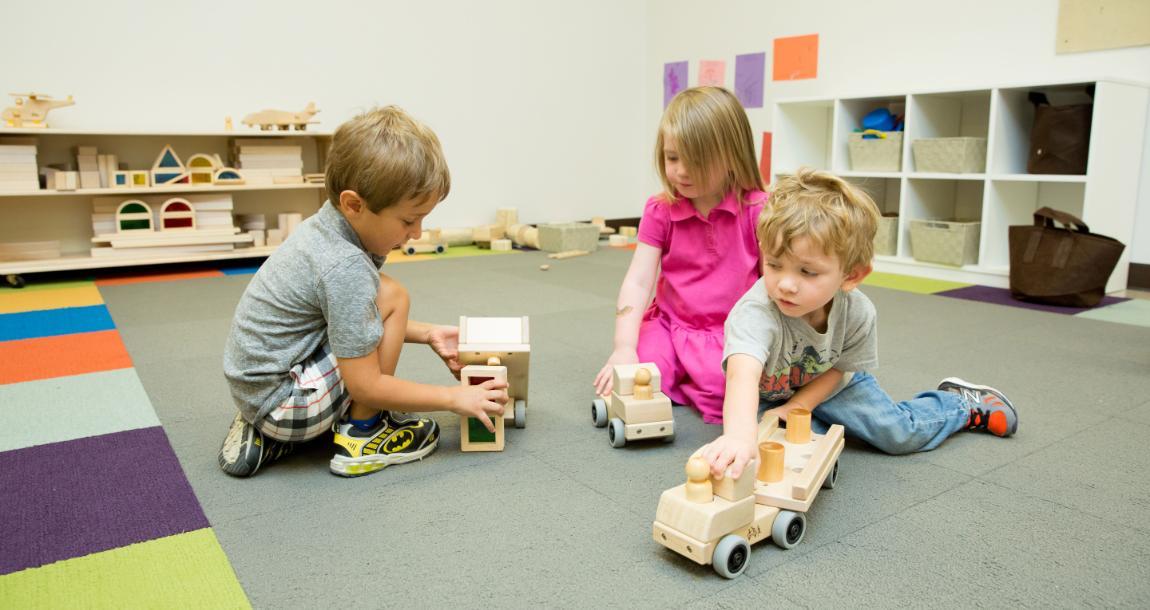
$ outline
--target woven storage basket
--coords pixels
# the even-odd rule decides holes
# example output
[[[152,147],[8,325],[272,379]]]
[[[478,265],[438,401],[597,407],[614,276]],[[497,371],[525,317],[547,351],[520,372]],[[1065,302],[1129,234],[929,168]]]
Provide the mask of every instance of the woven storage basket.
[[[898,214],[883,215],[879,220],[876,233],[874,240],[874,253],[877,255],[887,255],[892,256],[897,253],[898,221]]]
[[[901,171],[902,132],[883,132],[886,138],[864,138],[864,133],[851,133],[848,144],[851,169],[855,171]]]
[[[952,138],[929,138],[917,139],[912,142],[912,150],[916,172],[975,173],[985,172],[987,139],[972,137],[954,137]]]
[[[919,261],[957,266],[976,263],[978,258],[980,221],[946,220],[910,220],[910,231],[912,256]]]

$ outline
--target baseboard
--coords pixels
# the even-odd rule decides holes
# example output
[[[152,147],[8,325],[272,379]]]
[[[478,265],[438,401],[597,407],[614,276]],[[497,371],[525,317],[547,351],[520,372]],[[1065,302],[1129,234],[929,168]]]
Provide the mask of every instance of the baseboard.
[[[1135,289],[1150,289],[1150,264],[1138,263],[1131,263],[1129,267],[1128,280],[1128,288]]]

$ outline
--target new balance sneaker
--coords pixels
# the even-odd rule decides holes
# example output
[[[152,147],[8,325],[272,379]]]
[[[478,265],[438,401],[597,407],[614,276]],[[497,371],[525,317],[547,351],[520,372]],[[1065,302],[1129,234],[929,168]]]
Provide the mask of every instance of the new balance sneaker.
[[[227,474],[238,477],[248,477],[254,475],[262,465],[275,460],[291,452],[294,447],[291,443],[280,442],[265,437],[237,413],[219,452],[218,459],[221,469]]]
[[[970,409],[968,424],[968,430],[984,430],[1000,437],[1008,437],[1015,433],[1018,421],[1016,410],[1008,399],[999,391],[991,387],[973,384],[954,376],[941,381],[937,390],[959,394]]]
[[[390,465],[399,464],[421,459],[437,448],[439,437],[439,426],[433,419],[417,418],[398,413],[385,412],[376,428],[365,431],[357,428],[349,422],[340,423],[335,434],[334,441],[337,446],[337,452],[330,462],[330,470],[335,474],[347,477],[361,476],[378,471]]]

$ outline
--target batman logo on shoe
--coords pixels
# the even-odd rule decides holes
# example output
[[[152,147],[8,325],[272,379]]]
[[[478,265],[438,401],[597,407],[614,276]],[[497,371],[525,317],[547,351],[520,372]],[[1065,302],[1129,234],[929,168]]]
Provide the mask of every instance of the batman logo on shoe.
[[[394,453],[402,451],[410,446],[415,441],[415,435],[410,429],[401,429],[388,438],[384,445],[383,449],[384,453]]]

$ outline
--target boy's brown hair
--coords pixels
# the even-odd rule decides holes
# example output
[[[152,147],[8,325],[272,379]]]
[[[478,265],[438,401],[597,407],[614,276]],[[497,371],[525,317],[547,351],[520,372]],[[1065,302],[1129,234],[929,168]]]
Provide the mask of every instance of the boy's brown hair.
[[[340,192],[352,190],[367,202],[367,207],[374,213],[408,199],[436,197],[439,202],[448,196],[450,188],[450,174],[437,137],[432,130],[395,105],[367,111],[341,124],[335,132],[328,155],[325,179],[327,193],[331,202],[338,207]]]
[[[725,169],[723,189],[724,194],[737,187],[740,200],[744,191],[764,189],[763,180],[756,162],[753,136],[746,113],[738,99],[726,89],[713,86],[702,86],[683,90],[672,99],[663,114],[658,131],[655,151],[656,168],[664,188],[663,200],[673,202],[678,195],[666,174],[664,162],[664,144],[667,137],[675,138],[678,146],[678,151],[690,174],[701,177],[708,175],[708,170],[718,166]]]
[[[873,242],[880,216],[879,210],[870,196],[854,185],[828,172],[802,168],[794,174],[779,179],[774,187],[757,223],[756,233],[763,256],[779,257],[791,253],[791,245],[800,237],[807,237],[815,247],[826,253],[837,256],[845,273],[870,264],[874,254]]]

